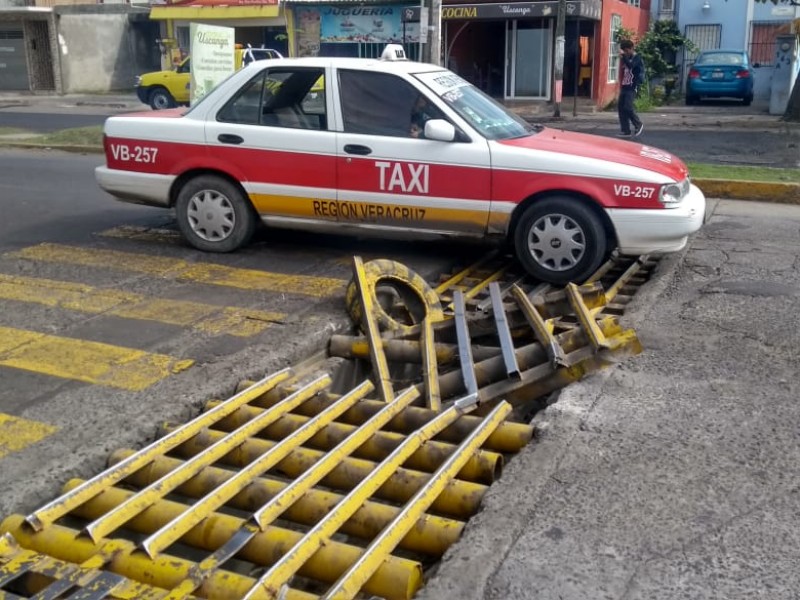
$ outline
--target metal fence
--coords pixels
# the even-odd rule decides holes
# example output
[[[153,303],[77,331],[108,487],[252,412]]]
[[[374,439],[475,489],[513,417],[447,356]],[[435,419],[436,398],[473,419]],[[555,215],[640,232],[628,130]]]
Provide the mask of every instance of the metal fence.
[[[790,33],[790,22],[785,20],[783,21],[753,21],[751,25],[749,51],[751,61],[762,66],[774,66],[776,51],[776,39],[778,35]]]

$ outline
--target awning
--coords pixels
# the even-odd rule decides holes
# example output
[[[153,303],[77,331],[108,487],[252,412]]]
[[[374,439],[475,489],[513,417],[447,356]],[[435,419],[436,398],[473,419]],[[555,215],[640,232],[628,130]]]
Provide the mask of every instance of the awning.
[[[280,5],[250,5],[218,6],[153,6],[150,13],[150,18],[154,20],[164,20],[168,19],[181,20],[212,20],[250,18],[271,18],[278,17],[280,13]]]

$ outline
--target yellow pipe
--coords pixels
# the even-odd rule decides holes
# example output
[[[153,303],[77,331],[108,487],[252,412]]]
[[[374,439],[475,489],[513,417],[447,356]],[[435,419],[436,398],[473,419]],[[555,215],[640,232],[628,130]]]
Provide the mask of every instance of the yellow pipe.
[[[264,530],[307,492],[345,456],[360,445],[373,431],[381,428],[391,417],[418,397],[419,393],[412,386],[397,397],[378,415],[342,444],[334,449],[301,476],[285,487],[280,492],[251,514],[247,522],[229,538],[229,541],[200,563],[190,579],[185,580],[170,596],[169,600],[181,600],[193,592],[207,574],[217,569],[232,557],[238,554],[242,548]],[[365,380],[363,384],[345,396],[342,402],[331,407],[326,412],[334,416],[342,411],[374,388],[371,382]],[[235,480],[252,467],[252,463],[243,471],[221,482],[217,489],[222,490],[230,486],[230,482]],[[327,413],[323,413],[300,429],[306,429],[316,420],[321,420]],[[298,435],[296,431],[285,439],[284,443],[293,443],[292,439]],[[215,489],[203,498],[199,504],[218,493]],[[252,482],[254,478],[248,477],[242,490]],[[158,536],[158,532],[142,544]]]
[[[528,425],[506,421],[490,436],[485,445],[486,449],[503,453],[515,453],[522,449],[533,437],[533,428]],[[409,407],[389,423],[386,428],[393,431],[406,432],[414,431],[436,416],[435,412],[427,408],[417,407]],[[364,399],[356,406],[344,413],[339,421],[358,426],[384,407],[384,403],[377,400]],[[481,422],[480,418],[466,414],[440,434],[437,439],[444,441],[459,443]],[[321,394],[305,403],[294,412],[306,416],[312,416],[328,405],[338,400],[340,395],[326,392]],[[274,392],[270,392],[252,403],[262,407],[267,407],[290,392],[288,388],[280,388]],[[246,385],[247,381],[240,385]]]
[[[401,542],[400,547],[410,551],[439,557],[459,539],[465,525],[462,521],[429,514],[420,519],[415,526]],[[372,539],[393,519],[400,509],[394,506],[369,500],[363,505],[342,528],[343,533],[365,539]],[[282,518],[304,525],[314,525],[326,515],[344,496],[340,494],[315,488],[309,491],[295,503],[287,508]],[[264,476],[254,481],[230,501],[230,506],[246,512],[254,512],[287,486],[286,482]],[[232,470],[215,467],[209,467],[177,489],[180,494],[192,498],[202,497],[234,474]],[[153,461],[149,466],[129,477],[126,482],[139,487],[146,486],[180,465],[179,459],[163,457]],[[110,462],[116,462],[135,452],[130,450],[119,450],[111,454]]]
[[[375,388],[369,380],[364,382],[343,396],[340,402],[329,407],[290,435],[273,445],[271,449],[248,464],[220,486],[196,502],[182,514],[153,534],[141,543],[142,548],[151,556],[166,549],[188,531],[246,487],[255,479],[279,463],[322,428]],[[222,439],[235,441],[237,446],[271,420],[271,409]],[[302,389],[294,406],[330,384],[330,377],[326,374]],[[214,462],[223,456],[231,445],[214,454]],[[204,456],[222,444],[218,443],[198,456]],[[273,408],[281,408],[280,414],[292,406],[286,406],[282,403]]]
[[[255,382],[232,397],[214,410],[202,414],[183,426],[151,444],[125,461],[89,480],[79,487],[49,503],[25,518],[29,525],[37,531],[56,520],[98,493],[146,465],[155,457],[164,454],[221,418],[232,412],[239,407],[266,393],[279,383],[289,378],[292,371],[285,369]]]
[[[455,477],[471,453],[481,445],[492,431],[508,416],[512,409],[511,405],[501,401],[476,430],[460,445],[458,449],[436,472],[430,482],[416,494],[406,505],[390,526],[386,527],[378,537],[374,539],[362,554],[358,562],[351,567],[326,593],[325,599],[347,600],[354,598],[392,552],[402,538],[428,509],[434,500],[450,480]]]
[[[23,515],[11,515],[0,524],[0,533],[10,533],[22,547],[49,556],[78,565],[96,562],[106,570],[139,582],[167,590],[171,589],[189,575],[195,563],[178,557],[167,556],[151,559],[141,552],[137,552],[134,543],[122,541],[106,541],[96,544],[76,530],[58,525],[50,525],[38,532],[34,532],[26,523]],[[202,597],[224,600],[242,597],[257,582],[253,579],[233,572],[220,570],[212,574],[203,584],[198,593]],[[290,588],[286,596],[287,600],[314,600],[317,596]]]
[[[497,453],[479,449],[470,459],[459,474],[460,479],[479,483],[490,484],[499,476],[503,465],[503,456]],[[405,466],[411,469],[432,472],[455,450],[456,445],[432,440],[410,457]],[[372,460],[380,460],[406,439],[404,434],[387,431],[377,431],[354,452],[351,456]],[[359,428],[354,425],[335,422],[330,424],[308,441],[305,445],[320,450],[328,450],[338,444]],[[257,435],[275,441],[283,439],[307,422],[310,417],[293,414],[287,414]],[[232,431],[251,419],[255,418],[264,410],[250,406],[241,408],[225,419],[216,424],[214,428],[223,431]],[[218,401],[211,401],[206,404],[206,409],[212,409],[218,405]]]
[[[390,479],[414,450],[433,437],[462,414],[462,408],[453,406],[410,436],[382,462],[376,466],[373,472],[350,491],[341,503],[336,506],[329,514],[306,534],[299,543],[290,548],[278,561],[273,564],[259,580],[256,587],[243,600],[251,599],[260,589],[277,598],[281,588],[291,579],[296,571],[321,549],[331,543],[332,537],[354,512],[386,482]]]
[[[454,480],[437,500],[434,506],[436,512],[455,518],[467,519],[476,513],[487,487],[478,483]],[[427,480],[431,474],[404,468],[400,468],[380,490],[377,495],[383,499],[395,502],[406,502]],[[337,489],[350,489],[368,476],[377,465],[373,462],[362,459],[346,458],[323,481],[324,485]],[[320,459],[324,456],[324,452],[299,447],[276,466],[278,471],[291,478],[298,477]],[[274,446],[274,442],[258,439],[250,439],[222,459],[224,463],[238,467],[244,467]],[[222,438],[224,434],[211,430],[207,430],[176,449],[176,453],[185,457],[191,457]],[[385,407],[385,403],[379,402],[380,406]]]
[[[393,600],[409,598],[422,582],[422,567],[415,561],[392,556],[386,561],[365,589],[373,593]],[[302,576],[324,582],[333,582],[360,556],[361,547],[335,541],[320,549],[296,572]],[[258,565],[268,566],[278,560],[290,548],[294,547],[303,537],[302,532],[276,527],[268,527],[262,532],[256,533],[248,544],[236,556]],[[246,524],[244,519],[221,513],[214,513],[186,533],[181,541],[185,544],[206,551],[214,551],[225,543]],[[187,505],[169,500],[160,500],[125,524],[131,530],[146,534],[156,530],[183,512]],[[116,488],[110,488],[74,511],[75,515],[90,520],[108,511],[132,495],[129,491]],[[171,584],[169,590],[177,586],[192,573]],[[67,489],[78,484],[81,480],[74,480],[66,484]],[[205,580],[211,579],[217,571],[212,571]],[[237,598],[243,596],[245,592],[240,592]]]
[[[240,428],[226,436],[216,444],[187,462],[182,464],[180,468],[147,488],[138,492],[127,501],[86,527],[86,532],[95,541],[106,536],[157,500],[165,496],[183,482],[197,474],[203,468],[212,464],[261,429],[329,386],[331,382],[331,376],[326,374],[313,381],[268,410],[262,412],[257,418],[245,424]],[[152,553],[146,545],[145,550],[152,556],[156,549]],[[181,536],[175,535],[172,541]]]

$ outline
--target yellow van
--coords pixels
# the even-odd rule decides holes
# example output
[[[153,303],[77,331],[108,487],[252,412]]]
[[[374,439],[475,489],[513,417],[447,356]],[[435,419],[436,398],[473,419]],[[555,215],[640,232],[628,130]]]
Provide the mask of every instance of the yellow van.
[[[191,57],[187,57],[173,69],[147,73],[137,77],[135,86],[137,95],[141,102],[149,105],[155,110],[170,108],[180,105],[187,105],[190,99],[191,63]],[[252,61],[270,59],[283,58],[279,51],[273,49],[236,47],[235,52],[235,66],[237,70]]]

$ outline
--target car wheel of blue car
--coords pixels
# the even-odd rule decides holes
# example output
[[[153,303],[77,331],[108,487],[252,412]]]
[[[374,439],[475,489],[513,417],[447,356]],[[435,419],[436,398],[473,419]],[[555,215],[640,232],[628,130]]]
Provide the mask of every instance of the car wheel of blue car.
[[[743,105],[746,106],[750,106],[752,103],[753,99],[753,95],[751,94],[750,94],[743,99]]]

